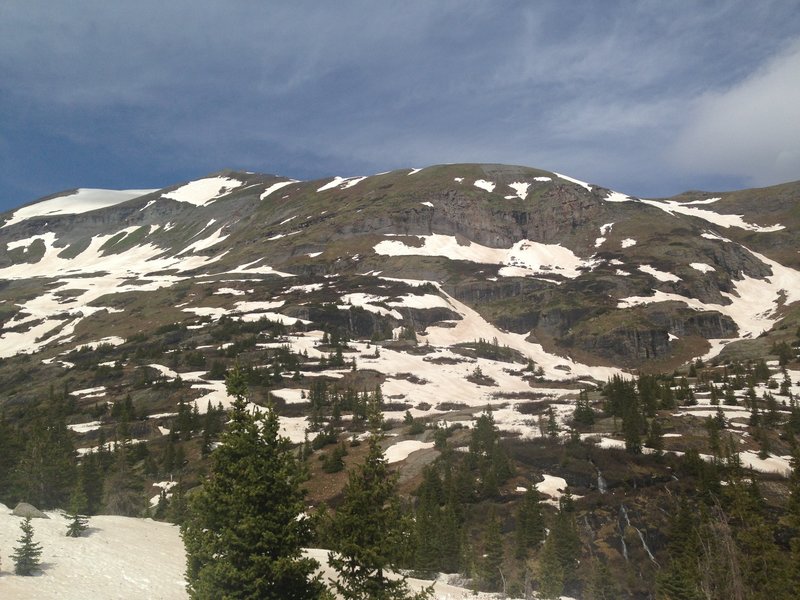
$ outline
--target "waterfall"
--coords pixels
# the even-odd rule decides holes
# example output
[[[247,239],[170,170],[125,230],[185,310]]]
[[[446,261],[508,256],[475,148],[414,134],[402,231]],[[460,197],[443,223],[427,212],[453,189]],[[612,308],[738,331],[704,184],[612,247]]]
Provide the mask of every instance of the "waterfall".
[[[626,507],[622,503],[620,506],[620,517],[625,519],[627,526],[631,527],[636,531],[644,549],[650,559],[656,566],[660,566],[656,560],[645,540],[644,536],[640,529],[632,525],[630,521]],[[625,543],[623,538],[623,547],[626,560],[627,560],[627,550],[625,547]],[[621,532],[624,532],[624,528],[620,521],[620,528]]]
[[[619,532],[623,555],[627,563],[629,561],[627,546],[624,535],[625,528],[621,520],[621,518],[623,515],[627,521],[627,512],[625,509],[624,505],[620,505],[620,519],[618,519],[618,524]]]
[[[596,466],[597,474],[597,487],[600,493],[602,494],[606,493],[607,489],[607,485],[606,481],[603,476],[601,471]]]

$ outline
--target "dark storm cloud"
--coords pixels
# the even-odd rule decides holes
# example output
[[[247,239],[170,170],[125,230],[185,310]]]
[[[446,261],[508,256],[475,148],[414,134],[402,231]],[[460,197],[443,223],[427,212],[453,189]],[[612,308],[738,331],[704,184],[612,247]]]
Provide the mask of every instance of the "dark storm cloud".
[[[784,102],[775,110],[774,100],[797,92],[787,88],[800,21],[794,2],[397,2],[214,2],[194,1],[125,3],[94,1],[16,3],[0,12],[0,185],[6,207],[68,186],[157,187],[226,167],[272,172],[300,178],[363,174],[399,167],[463,161],[505,162],[549,168],[638,195],[662,195],[688,188],[714,188],[795,178],[798,135],[783,135],[785,121],[800,122],[795,104]],[[735,150],[743,137],[772,161],[753,161],[754,153]],[[742,114],[763,116],[742,120]]]

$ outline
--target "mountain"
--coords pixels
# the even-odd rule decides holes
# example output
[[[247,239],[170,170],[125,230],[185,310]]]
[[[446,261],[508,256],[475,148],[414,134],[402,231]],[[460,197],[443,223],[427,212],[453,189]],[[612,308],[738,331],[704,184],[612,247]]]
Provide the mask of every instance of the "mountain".
[[[585,553],[566,591],[581,598],[598,557],[608,563],[631,597],[653,597],[656,573],[672,556],[668,531],[675,498],[705,494],[711,480],[733,472],[724,490],[741,490],[742,468],[758,479],[776,542],[787,553],[794,526],[785,524],[791,457],[800,429],[798,347],[800,343],[800,182],[732,193],[688,192],[671,198],[640,199],[552,172],[519,166],[466,164],[400,170],[368,176],[299,181],[272,175],[226,171],[158,190],[69,190],[0,216],[0,502],[33,501],[45,508],[66,507],[71,479],[30,465],[38,443],[73,449],[82,457],[97,456],[107,485],[97,493],[95,511],[178,519],[169,495],[200,484],[224,419],[213,407],[229,407],[224,372],[237,363],[245,370],[252,404],[275,406],[284,434],[299,446],[310,473],[308,503],[336,506],[347,477],[343,470],[362,459],[368,407],[379,405],[387,433],[381,444],[399,475],[399,493],[416,507],[434,466],[445,476],[471,464],[479,415],[489,410],[513,470],[464,474],[467,499],[458,510],[463,528],[454,546],[475,545],[475,556],[452,558],[453,570],[477,561],[488,509],[496,511],[500,531],[510,548],[524,491],[535,487],[546,502],[549,519],[568,490]],[[502,572],[517,586],[529,573],[509,557]],[[123,446],[131,453],[126,464],[106,450]],[[136,494],[119,484],[121,476],[136,478]]]
[[[0,232],[0,271],[4,327],[0,343],[1,356],[41,350],[47,358],[81,343],[95,342],[100,331],[115,341],[172,322],[189,321],[225,308],[251,318],[260,311],[277,314],[282,322],[317,321],[321,309],[349,322],[348,306],[364,308],[352,330],[361,337],[406,324],[430,336],[435,346],[460,338],[448,329],[458,322],[465,342],[495,337],[545,368],[548,376],[579,377],[608,374],[581,365],[647,369],[673,367],[699,356],[713,357],[725,343],[754,339],[791,314],[800,294],[796,207],[800,183],[724,194],[693,192],[662,201],[638,199],[541,170],[497,165],[447,165],[361,177],[302,182],[248,173],[225,172],[160,190],[109,191],[80,189],[52,196],[7,214]],[[480,319],[481,329],[469,334],[466,316]],[[130,319],[144,305],[150,309],[144,319]],[[249,305],[247,301],[271,302],[271,309]],[[177,308],[176,293],[191,300]],[[431,282],[421,293],[418,283]]]

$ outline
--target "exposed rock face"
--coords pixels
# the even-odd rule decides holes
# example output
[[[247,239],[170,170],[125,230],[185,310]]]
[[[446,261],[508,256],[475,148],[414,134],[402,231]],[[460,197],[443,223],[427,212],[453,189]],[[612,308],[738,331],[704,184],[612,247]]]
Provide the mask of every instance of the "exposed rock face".
[[[632,366],[642,361],[661,358],[670,355],[669,334],[663,330],[632,328],[620,328],[604,334],[594,336],[582,337],[571,340],[582,350],[602,356],[617,363]]]
[[[735,337],[738,331],[737,326],[729,316],[712,311],[703,311],[691,312],[683,311],[676,313],[653,311],[648,314],[653,322],[679,337],[694,335],[714,339]]]

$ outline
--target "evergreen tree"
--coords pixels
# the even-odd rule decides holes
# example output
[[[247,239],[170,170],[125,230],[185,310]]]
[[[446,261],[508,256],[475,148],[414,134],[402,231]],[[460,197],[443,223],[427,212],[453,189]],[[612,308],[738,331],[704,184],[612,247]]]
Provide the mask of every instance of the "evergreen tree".
[[[561,499],[559,508],[544,545],[550,545],[562,569],[565,585],[569,585],[574,581],[581,550],[581,544],[574,517],[574,510],[571,497],[567,493]]]
[[[486,589],[490,591],[504,591],[504,577],[502,572],[502,568],[504,557],[503,546],[500,527],[500,523],[493,508],[491,508],[489,513],[484,540],[484,550],[480,567],[481,578]]]
[[[144,494],[142,478],[129,466],[129,451],[126,445],[120,445],[114,454],[115,458],[113,466],[105,481],[104,508],[107,513],[126,516],[139,516],[145,508],[146,504]]]
[[[650,423],[648,434],[646,442],[646,446],[653,449],[658,457],[663,453],[663,431],[658,419],[654,418]]]
[[[800,590],[800,453],[796,448],[792,460],[792,470],[789,482],[789,497],[787,509],[787,514],[789,525],[791,529],[790,548],[790,562],[791,570],[789,574],[790,580]]]
[[[67,428],[63,415],[53,407],[48,407],[47,411],[36,419],[25,436],[26,444],[16,468],[15,476],[20,496],[29,502],[41,508],[52,508],[66,504],[74,482],[76,457],[71,433]]]
[[[731,480],[724,490],[730,499],[730,508],[731,521],[734,526],[734,537],[740,558],[741,577],[749,587],[746,597],[753,600],[774,600],[792,597],[789,577],[790,567],[787,554],[775,544],[775,536],[771,526],[766,518],[766,509],[762,494],[755,480],[746,483],[739,480]]]
[[[683,500],[672,519],[669,531],[670,535],[669,540],[668,552],[670,560],[666,568],[661,570],[657,577],[657,600],[700,600],[698,561],[701,551],[700,543],[697,535],[696,518],[687,501]]]
[[[76,483],[70,501],[70,510],[71,520],[66,533],[67,537],[80,537],[88,527],[88,519],[85,514],[88,507],[88,499],[85,492],[84,483],[81,476]]]
[[[0,501],[6,504],[10,504],[18,497],[12,488],[14,483],[13,477],[14,469],[22,449],[22,443],[18,434],[5,420],[5,415],[0,413]]]
[[[533,487],[527,490],[517,513],[516,524],[516,558],[521,559],[526,558],[530,550],[535,548],[541,543],[545,536],[544,524],[538,491]]]
[[[546,541],[540,556],[538,570],[539,596],[544,599],[559,599],[564,592],[565,582],[564,570],[556,554],[555,545]]]
[[[15,574],[29,577],[39,570],[40,558],[42,551],[41,545],[33,540],[33,527],[29,516],[21,523],[22,535],[18,540],[19,546],[15,547],[12,555],[12,559],[15,565]]]
[[[435,571],[439,567],[441,546],[440,534],[441,516],[440,506],[444,496],[441,481],[437,469],[428,465],[423,471],[423,481],[418,490],[418,501],[416,506],[414,524],[415,532],[415,551],[414,564],[416,569],[421,570]]]
[[[509,458],[500,443],[500,436],[491,413],[484,413],[478,417],[470,439],[469,451],[464,462],[464,470],[469,471],[478,470],[479,490],[481,496],[489,498],[497,496],[499,492],[499,486],[511,476],[513,471]],[[473,482],[469,481],[470,489]],[[461,500],[468,500],[466,496]]]
[[[591,577],[588,588],[590,600],[616,600],[622,597],[621,592],[614,575],[608,567],[606,563],[599,559],[593,561]]]
[[[595,416],[594,411],[589,401],[587,390],[583,389],[579,392],[579,397],[573,413],[573,421],[576,426],[587,427],[591,427],[595,421]]]
[[[79,480],[82,481],[87,500],[86,509],[86,515],[92,515],[97,514],[101,508],[103,498],[104,476],[102,469],[100,457],[98,453],[89,453],[83,457],[80,467]]]
[[[430,589],[415,594],[410,591],[405,577],[389,577],[388,571],[396,565],[399,552],[405,543],[406,534],[399,500],[395,492],[396,478],[391,474],[376,437],[372,436],[369,442],[369,450],[364,464],[350,471],[348,482],[344,490],[344,499],[329,523],[329,532],[332,548],[328,562],[338,575],[338,580],[334,584],[336,591],[344,598],[351,600],[398,600],[410,598],[420,599],[430,597]]]
[[[212,472],[199,491],[191,499],[181,531],[187,553],[187,578],[189,595],[196,599],[232,598],[297,600],[323,597],[324,587],[315,573],[317,562],[302,556],[302,548],[311,540],[309,521],[301,516],[304,506],[302,489],[303,470],[295,458],[288,440],[279,436],[279,419],[271,407],[264,412],[249,413],[246,400],[247,387],[241,370],[237,366],[228,374],[227,393],[235,398],[229,430],[222,435],[221,444],[212,455]]]

